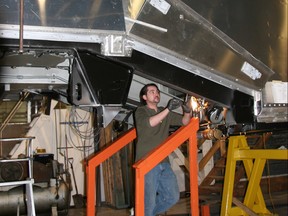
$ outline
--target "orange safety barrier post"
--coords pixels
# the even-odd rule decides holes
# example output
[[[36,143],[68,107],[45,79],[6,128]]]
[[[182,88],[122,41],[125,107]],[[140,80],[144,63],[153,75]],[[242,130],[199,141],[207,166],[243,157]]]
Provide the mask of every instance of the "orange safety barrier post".
[[[210,208],[209,204],[203,204],[205,205],[201,205],[201,216],[210,216]]]
[[[146,174],[178,147],[182,144],[187,140],[189,140],[189,159],[190,181],[190,186],[191,194],[190,198],[191,210],[191,215],[195,216],[199,216],[198,186],[198,173],[197,150],[197,132],[199,128],[199,120],[196,118],[192,118],[189,124],[180,128],[170,136],[159,146],[153,150],[145,157],[137,162],[132,166],[136,169],[135,184],[135,216],[144,216],[144,178]]]
[[[96,153],[96,155],[92,157],[92,158],[88,160],[86,169],[87,185],[87,208],[86,210],[87,216],[95,216],[96,209],[95,205],[96,197],[96,167],[98,166],[104,161],[110,157],[136,138],[136,130],[137,129],[133,128],[113,142],[111,145]]]

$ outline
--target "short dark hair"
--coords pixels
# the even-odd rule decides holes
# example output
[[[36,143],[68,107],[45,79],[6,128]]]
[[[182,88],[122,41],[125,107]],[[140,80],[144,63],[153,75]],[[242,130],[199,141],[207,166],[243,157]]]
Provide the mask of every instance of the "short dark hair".
[[[144,85],[140,91],[139,95],[140,99],[140,102],[144,105],[146,105],[146,101],[143,99],[143,95],[146,95],[148,90],[148,87],[152,86],[156,87],[158,91],[159,91],[159,90],[158,86],[154,83],[149,83],[145,85]]]

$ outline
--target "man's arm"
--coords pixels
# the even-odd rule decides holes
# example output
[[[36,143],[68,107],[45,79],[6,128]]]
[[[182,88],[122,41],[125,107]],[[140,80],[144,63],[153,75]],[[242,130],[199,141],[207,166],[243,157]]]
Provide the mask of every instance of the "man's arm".
[[[189,123],[192,116],[191,113],[186,113],[184,112],[182,119],[182,123],[183,125],[187,125]]]
[[[157,114],[149,118],[149,122],[151,126],[152,127],[156,126],[163,121],[163,119],[167,116],[169,112],[175,109],[176,109],[181,106],[181,101],[180,101],[176,99],[170,99],[168,103],[166,108]]]
[[[159,113],[155,115],[150,117],[149,120],[149,124],[150,122],[151,127],[155,127],[156,126],[163,121],[164,118],[168,115],[169,111],[169,110],[170,109],[166,108],[160,112]]]

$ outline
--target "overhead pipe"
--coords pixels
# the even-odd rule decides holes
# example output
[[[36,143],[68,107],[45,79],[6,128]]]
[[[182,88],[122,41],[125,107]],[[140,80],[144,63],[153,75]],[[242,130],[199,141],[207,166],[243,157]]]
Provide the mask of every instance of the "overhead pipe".
[[[19,52],[22,53],[23,53],[23,34],[24,18],[24,0],[20,0],[20,18],[19,22],[20,20],[19,36]]]

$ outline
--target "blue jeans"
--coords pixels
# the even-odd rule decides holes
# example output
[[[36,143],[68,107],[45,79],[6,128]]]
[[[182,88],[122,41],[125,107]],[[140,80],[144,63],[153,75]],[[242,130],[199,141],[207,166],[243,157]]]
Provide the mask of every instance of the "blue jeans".
[[[166,163],[161,163],[156,166],[150,172],[145,175],[145,216],[154,216],[159,213],[164,212],[178,202],[179,198],[179,190],[176,177],[169,163],[165,162]]]

